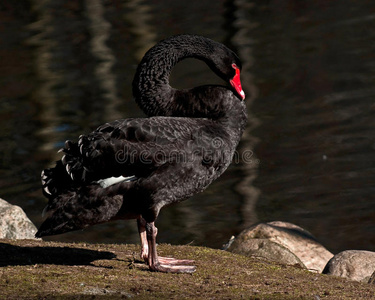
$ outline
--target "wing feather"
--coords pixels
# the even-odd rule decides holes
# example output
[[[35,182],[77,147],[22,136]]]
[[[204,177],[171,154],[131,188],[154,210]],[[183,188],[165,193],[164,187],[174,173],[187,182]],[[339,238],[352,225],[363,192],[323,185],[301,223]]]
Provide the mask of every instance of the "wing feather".
[[[62,151],[64,154],[61,160],[57,162],[56,167],[44,170],[42,182],[46,197],[52,198],[66,190],[108,178],[122,176],[126,177],[133,176],[139,178],[148,176],[159,168],[168,164],[175,164],[187,159],[201,158],[210,163],[216,159],[206,159],[207,153],[209,154],[212,138],[216,135],[212,132],[213,125],[210,120],[186,118],[156,117],[152,118],[127,119],[119,120],[102,125],[98,129],[87,135],[81,135],[77,142],[67,141]]]

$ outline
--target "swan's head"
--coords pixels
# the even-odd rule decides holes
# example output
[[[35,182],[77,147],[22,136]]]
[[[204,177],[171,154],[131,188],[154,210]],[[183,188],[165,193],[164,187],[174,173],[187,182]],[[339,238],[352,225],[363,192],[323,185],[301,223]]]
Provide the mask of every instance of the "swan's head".
[[[208,63],[213,71],[220,77],[230,84],[233,89],[235,93],[241,100],[245,100],[245,94],[242,88],[240,78],[240,74],[242,65],[237,55],[232,51],[225,46],[221,44],[217,43],[217,47],[215,47],[214,51],[211,57],[212,61]]]

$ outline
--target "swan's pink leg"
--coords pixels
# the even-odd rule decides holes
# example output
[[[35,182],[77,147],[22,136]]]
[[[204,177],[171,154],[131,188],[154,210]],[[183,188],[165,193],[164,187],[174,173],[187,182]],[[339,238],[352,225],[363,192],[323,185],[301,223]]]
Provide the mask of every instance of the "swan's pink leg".
[[[148,254],[149,252],[147,239],[146,228],[146,221],[141,217],[137,219],[138,230],[139,232],[141,243],[141,259],[143,259],[147,264],[148,258]]]
[[[166,258],[158,257],[156,247],[156,243],[157,229],[153,222],[146,224],[146,233],[148,245],[148,256],[147,261],[149,268],[153,271],[165,272],[182,273],[192,273],[196,270],[196,266],[192,266],[178,265],[179,264],[190,263],[194,261],[188,260],[180,260],[172,258]],[[142,234],[141,237],[142,240]]]

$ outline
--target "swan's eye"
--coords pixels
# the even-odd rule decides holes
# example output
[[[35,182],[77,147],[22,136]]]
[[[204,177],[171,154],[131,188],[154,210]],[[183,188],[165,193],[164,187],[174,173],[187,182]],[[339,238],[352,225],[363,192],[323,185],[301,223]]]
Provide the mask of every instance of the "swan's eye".
[[[237,69],[238,69],[237,65],[234,63],[232,63],[232,68],[236,70]]]

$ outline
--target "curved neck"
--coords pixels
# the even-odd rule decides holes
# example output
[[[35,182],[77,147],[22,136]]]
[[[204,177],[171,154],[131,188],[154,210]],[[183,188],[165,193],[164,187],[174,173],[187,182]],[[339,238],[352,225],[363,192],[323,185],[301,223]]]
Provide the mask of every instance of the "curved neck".
[[[213,66],[213,57],[215,47],[222,47],[221,44],[199,36],[183,35],[162,41],[152,48],[147,52],[139,65],[133,81],[133,93],[135,100],[143,111],[149,116],[169,116],[200,117],[209,116],[215,113],[211,110],[216,106],[218,110],[217,103],[211,103],[220,101],[220,97],[215,98],[216,101],[204,101],[210,91],[214,93],[212,86],[207,86],[184,90],[177,90],[172,88],[169,83],[169,78],[173,67],[181,60],[185,58],[196,58],[205,61],[215,73]]]

